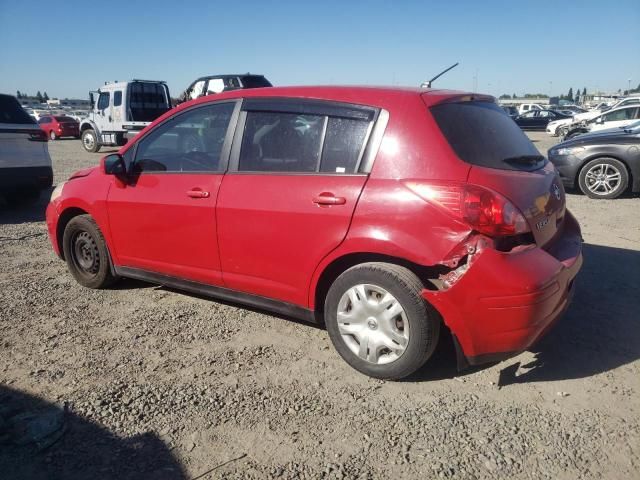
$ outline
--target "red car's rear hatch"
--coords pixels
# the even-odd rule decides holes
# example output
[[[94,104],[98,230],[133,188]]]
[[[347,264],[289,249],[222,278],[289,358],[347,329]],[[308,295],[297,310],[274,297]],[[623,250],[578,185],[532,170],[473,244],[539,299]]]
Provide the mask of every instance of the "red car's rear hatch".
[[[472,96],[454,98],[431,106],[430,110],[445,137],[459,158],[472,166],[467,179],[468,183],[490,189],[502,195],[518,208],[527,221],[536,244],[543,246],[552,239],[562,224],[565,213],[565,201],[564,190],[553,166],[537,150],[528,138],[505,112],[497,105],[485,97],[479,100]]]

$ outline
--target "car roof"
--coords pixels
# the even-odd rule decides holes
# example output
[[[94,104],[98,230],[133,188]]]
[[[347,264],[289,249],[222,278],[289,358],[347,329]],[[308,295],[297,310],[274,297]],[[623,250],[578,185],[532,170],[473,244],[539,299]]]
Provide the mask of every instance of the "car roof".
[[[422,97],[426,105],[430,106],[448,100],[457,98],[469,100],[474,99],[495,101],[494,97],[460,91],[440,89],[426,89],[414,87],[363,86],[295,86],[291,87],[276,87],[232,90],[213,95],[205,96],[181,104],[176,108],[183,109],[198,104],[227,99],[250,98],[289,98],[314,99],[377,106],[383,108],[388,105],[401,101],[405,101]]]

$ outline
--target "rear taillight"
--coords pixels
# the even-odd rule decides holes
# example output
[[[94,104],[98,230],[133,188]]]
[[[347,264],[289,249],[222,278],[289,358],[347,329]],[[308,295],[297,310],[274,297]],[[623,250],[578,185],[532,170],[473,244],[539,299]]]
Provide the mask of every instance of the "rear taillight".
[[[407,181],[405,185],[413,192],[421,198],[445,210],[455,218],[466,223],[477,232],[493,237],[516,235],[529,232],[530,228],[522,213],[508,200],[498,193],[483,187],[464,183]]]
[[[35,131],[29,132],[29,139],[30,141],[34,141],[47,142],[48,138],[45,132],[41,130],[37,131]]]

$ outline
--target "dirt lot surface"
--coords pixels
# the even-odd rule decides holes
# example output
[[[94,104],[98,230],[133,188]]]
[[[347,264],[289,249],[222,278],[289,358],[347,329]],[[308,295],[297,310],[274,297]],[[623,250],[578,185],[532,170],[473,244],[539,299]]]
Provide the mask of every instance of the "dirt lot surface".
[[[493,366],[458,373],[447,341],[422,371],[407,381],[395,383],[370,379],[349,368],[332,348],[326,332],[316,327],[138,282],[124,281],[111,290],[95,291],[79,287],[50,247],[44,221],[45,199],[32,206],[0,207],[0,426],[15,413],[67,405],[62,436],[48,448],[14,444],[0,433],[0,477],[10,479],[73,479],[350,478],[424,478],[623,479],[640,478],[640,202],[638,195],[611,201],[595,201],[571,192],[567,202],[583,227],[585,261],[572,307],[553,331],[530,352]],[[101,154],[86,154],[76,139],[49,143],[57,184],[75,170],[98,163]],[[543,134],[530,135],[543,152],[554,142]],[[37,437],[39,425],[33,421],[27,434]]]

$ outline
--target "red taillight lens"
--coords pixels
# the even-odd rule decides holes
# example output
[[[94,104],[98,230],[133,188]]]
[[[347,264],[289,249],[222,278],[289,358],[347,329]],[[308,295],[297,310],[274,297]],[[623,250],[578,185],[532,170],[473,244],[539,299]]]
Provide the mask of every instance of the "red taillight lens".
[[[478,232],[492,237],[514,235],[529,232],[530,228],[522,213],[508,200],[498,193],[480,186],[461,183],[438,183],[409,181],[405,183],[408,188],[421,198],[442,208],[451,214],[457,219],[465,222]]]

